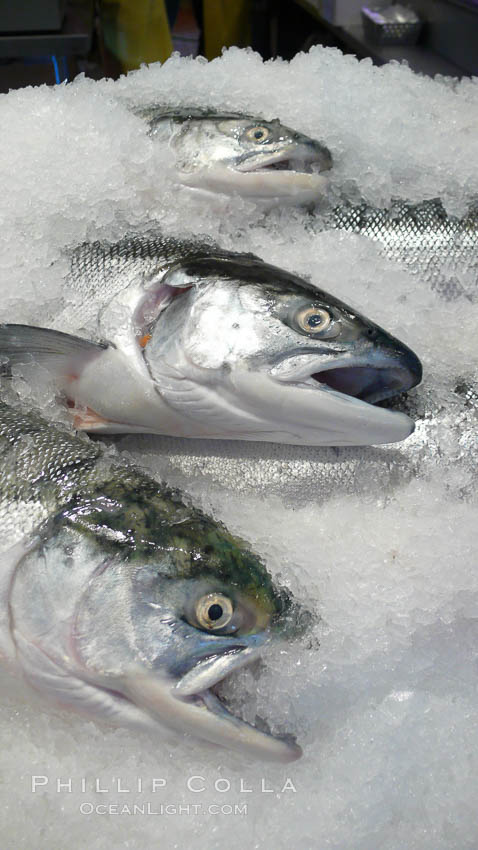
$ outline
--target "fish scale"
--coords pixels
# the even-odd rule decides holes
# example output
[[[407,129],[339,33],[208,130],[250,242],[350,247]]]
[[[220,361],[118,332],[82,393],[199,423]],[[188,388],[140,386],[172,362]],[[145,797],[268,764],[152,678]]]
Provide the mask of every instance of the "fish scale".
[[[416,430],[403,444],[380,447],[308,447],[306,451],[302,447],[260,443],[242,443],[190,440],[186,442],[172,438],[147,436],[123,439],[121,445],[140,459],[141,463],[197,496],[203,493],[204,481],[221,489],[248,494],[278,495],[294,506],[312,501],[319,504],[349,494],[365,499],[388,501],[399,488],[403,487],[418,475],[428,477],[448,463],[450,470],[456,470],[458,461],[462,472],[460,488],[463,497],[472,497],[476,491],[478,464],[478,386],[471,379],[442,387],[435,379],[426,386],[394,400],[394,406],[416,420]],[[444,433],[448,441],[448,451],[444,457],[442,446]]]
[[[401,201],[395,201],[389,209],[377,209],[364,204],[357,205],[345,204],[337,207],[327,221],[326,227],[364,236],[379,244],[384,254],[391,260],[405,266],[409,272],[420,277],[420,285],[423,281],[449,301],[464,296],[472,300],[477,296],[478,284],[478,207],[473,206],[463,219],[447,214],[441,202],[436,199],[414,205]]]
[[[10,546],[30,532],[70,498],[72,490],[86,481],[100,454],[99,446],[91,441],[79,439],[68,431],[55,428],[34,413],[26,413],[11,407],[0,401],[0,447],[1,457],[0,480],[0,547]]]
[[[212,243],[183,241],[152,232],[145,234],[127,237],[115,243],[100,242],[84,243],[71,252],[71,260],[70,271],[64,285],[63,298],[67,305],[64,312],[52,320],[52,326],[62,330],[67,322],[71,323],[71,312],[73,307],[77,329],[95,327],[98,313],[112,298],[132,282],[145,280],[151,275],[160,273],[173,263],[183,258],[192,257],[211,251]],[[219,250],[214,246],[215,254]]]

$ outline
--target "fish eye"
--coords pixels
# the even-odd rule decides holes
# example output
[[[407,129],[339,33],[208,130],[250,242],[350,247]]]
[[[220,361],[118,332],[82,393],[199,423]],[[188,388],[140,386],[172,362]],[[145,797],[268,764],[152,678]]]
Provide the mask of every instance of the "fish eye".
[[[328,311],[321,307],[313,306],[309,306],[298,311],[295,316],[295,323],[300,331],[310,334],[318,334],[327,331],[330,327],[332,321],[332,317]]]
[[[245,134],[247,139],[254,142],[263,142],[269,137],[270,133],[266,127],[262,126],[256,126],[248,129]]]
[[[198,600],[195,605],[195,615],[198,625],[202,628],[208,631],[216,631],[224,628],[231,623],[234,613],[233,605],[230,599],[221,593],[209,593]]]

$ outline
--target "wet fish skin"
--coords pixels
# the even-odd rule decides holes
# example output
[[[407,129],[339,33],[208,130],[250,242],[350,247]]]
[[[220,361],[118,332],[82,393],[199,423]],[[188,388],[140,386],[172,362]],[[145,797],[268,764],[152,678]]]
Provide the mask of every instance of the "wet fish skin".
[[[351,203],[346,200],[323,218],[320,214],[320,229],[336,229],[363,235],[378,243],[387,257],[402,264],[449,300],[457,296],[476,298],[478,274],[478,207],[475,203],[462,219],[448,214],[439,198],[413,204],[403,200],[394,200],[388,209],[375,208],[365,203]],[[333,157],[326,145],[282,126],[278,121],[268,122],[261,119],[225,111],[220,114],[211,109],[192,107],[164,107],[153,105],[148,107],[131,108],[148,122],[151,135],[170,141],[177,153],[178,168],[204,174],[217,157],[219,163],[224,157],[224,143],[227,137],[236,138],[237,148],[231,155],[230,164],[232,170],[240,160],[245,131],[252,126],[249,122],[262,123],[274,142],[284,145],[284,155],[289,156],[287,145],[297,144],[303,152],[305,166],[314,160],[321,174],[333,168]],[[309,197],[298,195],[297,203],[327,203],[325,181],[318,191]],[[283,194],[276,194],[276,202],[287,203],[287,187]],[[280,180],[280,172],[266,176],[269,180]],[[228,191],[223,187],[211,184],[211,191]],[[243,191],[238,183],[235,190],[240,194],[248,194],[245,185]],[[258,147],[261,152],[269,146],[269,140],[265,145],[261,142]],[[245,147],[253,151],[255,146],[249,142]],[[223,120],[226,133],[220,131]]]
[[[183,440],[165,437],[146,436],[122,439],[121,446],[134,452],[144,466],[155,470],[192,494],[202,493],[206,487],[254,496],[277,495],[293,509],[311,502],[321,504],[348,496],[358,496],[360,500],[386,503],[402,488],[419,476],[428,480],[444,470],[443,438],[446,434],[451,477],[456,475],[460,498],[473,498],[477,491],[478,451],[478,387],[476,380],[460,379],[450,384],[428,377],[424,385],[393,401],[395,408],[402,410],[416,422],[415,432],[408,440],[398,445],[375,447],[314,447],[286,446],[278,444]]]
[[[405,266],[448,300],[458,297],[476,298],[478,275],[478,206],[474,203],[462,219],[448,214],[439,198],[416,203],[397,199],[386,209],[375,208],[365,203],[351,203],[345,200],[330,213],[320,216],[320,229],[336,229],[363,235],[379,244],[388,258]],[[224,155],[224,141],[228,134],[222,134],[219,128],[223,120],[233,128],[236,121],[237,126],[231,137],[237,136],[236,158],[240,159],[241,132],[245,132],[248,121],[258,123],[261,119],[228,112],[218,115],[212,110],[193,107],[169,108],[152,106],[134,110],[149,123],[151,135],[170,140],[177,151],[178,167],[199,171]],[[305,155],[305,163],[315,161],[321,173],[333,168],[333,157],[324,143],[300,135],[276,122],[263,122],[274,140],[283,145],[298,143]],[[310,202],[324,203],[326,188],[325,182],[315,198],[309,197]],[[277,194],[277,202],[284,203],[288,198]],[[268,146],[260,144],[260,152]],[[299,199],[304,204],[308,198]]]
[[[380,244],[386,256],[400,263],[449,299],[459,296],[475,298],[478,278],[478,206],[473,204],[465,218],[448,215],[439,198],[413,204],[403,200],[395,200],[388,209],[375,208],[363,203],[342,202],[319,226],[363,235]],[[333,167],[333,156],[324,143],[299,134],[276,121],[268,122],[258,118],[225,111],[220,114],[211,109],[192,107],[165,107],[153,106],[132,109],[148,122],[151,135],[168,140],[176,152],[179,169],[205,175],[212,163],[227,161],[224,144],[235,138],[237,148],[230,150],[229,171],[240,165],[242,155],[254,157],[255,144],[244,140],[244,133],[254,125],[263,124],[270,136],[270,142],[258,144],[259,154],[275,143],[284,148],[284,156],[290,157],[290,145],[297,144],[302,153],[304,166],[314,162],[321,175]],[[297,195],[297,203],[324,203],[327,187],[324,180],[314,195]],[[276,201],[282,204],[288,201],[286,185],[283,193],[277,192]],[[231,180],[230,190],[247,195],[246,186],[234,186]],[[229,191],[218,182],[217,188],[211,181],[210,191]],[[265,175],[267,179],[279,181],[283,172]],[[220,129],[223,121],[225,132]]]
[[[266,760],[287,761],[300,757],[300,748],[291,740],[265,734],[231,716],[209,689],[231,672],[255,658],[273,633],[292,634],[307,626],[311,616],[294,604],[288,592],[275,586],[261,561],[219,524],[183,501],[181,496],[107,454],[97,444],[54,426],[33,413],[25,413],[0,402],[0,556],[0,655],[24,675],[31,685],[61,704],[116,724],[156,730],[163,725]]]
[[[415,204],[396,199],[387,209],[374,208],[364,203],[358,204],[345,203],[338,206],[320,222],[319,229],[335,229],[364,236],[378,244],[386,257],[404,266],[410,273],[419,277],[420,284],[426,284],[449,300],[465,297],[471,300],[476,300],[478,288],[478,205],[471,205],[466,215],[462,219],[448,214],[439,198]]]
[[[106,433],[146,432],[188,437],[253,440],[311,445],[367,445],[401,440],[410,435],[414,424],[408,417],[377,407],[375,402],[416,385],[421,379],[421,364],[413,352],[373,322],[323,290],[289,272],[267,264],[255,256],[224,251],[209,243],[187,242],[157,235],[131,237],[113,245],[98,243],[80,246],[73,254],[71,273],[65,285],[66,315],[55,318],[58,329],[74,317],[79,331],[90,334],[92,342],[44,329],[12,325],[0,326],[0,355],[17,366],[34,359],[51,372],[58,386],[75,406],[75,423],[78,428]]]
[[[331,167],[332,161],[328,149],[321,143],[284,125],[277,119],[269,121],[257,116],[225,110],[202,109],[197,107],[170,108],[153,105],[146,107],[133,107],[133,111],[148,123],[151,137],[165,141],[174,150],[180,181],[188,187],[212,193],[238,194],[261,201],[300,204],[309,203],[324,193],[326,182],[323,173]]]

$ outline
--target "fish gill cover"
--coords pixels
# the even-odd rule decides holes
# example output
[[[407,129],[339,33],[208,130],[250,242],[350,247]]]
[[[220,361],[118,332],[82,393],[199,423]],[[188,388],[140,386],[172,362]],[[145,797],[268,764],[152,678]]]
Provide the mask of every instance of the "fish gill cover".
[[[393,265],[373,243],[355,234],[322,231],[317,218],[295,209],[264,211],[247,199],[218,197],[208,204],[175,183],[174,155],[167,145],[154,144],[144,121],[127,108],[127,103],[213,107],[274,118],[325,143],[333,155],[330,197],[386,207],[394,197],[414,203],[440,196],[448,213],[463,216],[478,193],[477,153],[478,87],[475,80],[430,80],[396,64],[377,68],[336,51],[316,48],[290,62],[263,63],[254,53],[231,50],[211,64],[174,58],[164,66],[147,67],[116,82],[80,80],[68,86],[22,90],[0,98],[2,319],[48,326],[63,309],[65,332],[74,332],[67,318],[74,299],[62,284],[68,268],[61,251],[89,239],[115,240],[154,221],[167,232],[214,238],[222,247],[256,253],[267,261],[304,275],[364,313],[411,346],[423,361],[425,382],[404,401],[419,423],[412,438],[392,448],[335,450],[128,437],[118,447],[146,466],[150,474],[187,489],[194,500],[249,543],[276,576],[320,615],[310,647],[284,643],[265,652],[263,668],[245,670],[223,688],[229,704],[247,718],[266,717],[276,734],[294,728],[306,757],[289,768],[254,766],[244,757],[221,755],[200,744],[100,728],[67,713],[51,713],[3,672],[0,723],[2,773],[3,835],[4,845],[38,847],[39,827],[50,846],[62,846],[67,828],[71,847],[148,847],[158,842],[200,847],[196,815],[102,817],[80,813],[82,802],[159,804],[151,792],[152,777],[165,778],[161,803],[204,806],[200,814],[211,848],[288,848],[292,841],[305,847],[459,850],[476,845],[478,578],[476,567],[476,392],[477,340],[476,267],[442,268],[458,284],[453,301],[423,283],[415,262]],[[40,404],[46,417],[60,416],[53,396],[14,378],[13,386],[26,405]],[[215,814],[209,804],[248,804],[246,817]],[[56,779],[72,781],[72,793],[56,792]],[[191,776],[201,776],[201,795],[187,788]],[[213,786],[217,779],[228,779],[231,789],[222,795]],[[47,779],[31,794],[31,774]],[[84,329],[87,337],[97,321],[94,310]],[[117,777],[131,794],[117,794]],[[282,793],[288,775],[296,790]],[[95,794],[95,777],[108,792]],[[93,779],[82,793],[81,778]]]

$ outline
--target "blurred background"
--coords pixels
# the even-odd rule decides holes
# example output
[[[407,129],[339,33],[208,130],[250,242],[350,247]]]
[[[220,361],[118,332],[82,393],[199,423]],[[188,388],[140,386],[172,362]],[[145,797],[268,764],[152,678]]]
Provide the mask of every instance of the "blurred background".
[[[406,0],[405,5],[387,0],[366,4],[368,0],[14,0],[0,0],[0,92],[28,85],[53,84],[73,79],[80,71],[95,79],[107,76],[114,78],[145,63],[165,61],[174,50],[184,55],[204,55],[210,60],[219,55],[224,46],[250,46],[266,59],[280,56],[286,59],[317,44],[339,48],[360,58],[370,57],[377,66],[393,60],[406,59],[414,70],[430,75],[438,73],[457,77],[478,73],[478,0]],[[409,12],[416,13],[416,24],[410,24]],[[376,11],[384,15],[381,27]],[[384,26],[383,20],[395,21]]]

